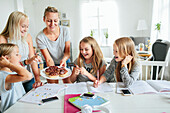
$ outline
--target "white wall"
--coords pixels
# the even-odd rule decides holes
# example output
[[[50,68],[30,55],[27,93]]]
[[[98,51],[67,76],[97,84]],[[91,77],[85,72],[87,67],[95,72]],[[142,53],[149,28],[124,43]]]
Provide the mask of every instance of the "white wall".
[[[13,0],[0,0],[0,15],[1,13],[0,22],[0,33],[1,33],[5,26],[8,18],[11,12],[14,12],[12,11],[16,10],[16,2]]]
[[[36,46],[35,39],[35,38],[39,31],[43,29],[45,25],[43,21],[43,15],[44,11],[47,6],[53,6],[57,8],[62,13],[66,13],[66,19],[70,19],[70,31],[72,39],[71,39],[73,47],[73,59],[77,58],[78,52],[78,47],[79,41],[83,38],[81,28],[81,24],[80,9],[79,2],[81,2],[81,0],[23,0],[24,12],[28,15],[30,19],[29,32],[32,36],[33,38],[34,46]],[[148,30],[144,31],[144,36],[150,36],[151,17],[152,15],[152,4],[153,0],[113,0],[117,3],[119,14],[119,26],[120,36],[141,36],[141,31],[136,31],[138,20],[141,19],[145,19],[148,25]],[[17,9],[15,3],[16,5],[17,1],[22,1],[20,0],[0,0],[0,9],[1,13],[0,24],[0,32],[1,32],[5,25],[8,17],[10,13],[16,9]],[[112,11],[110,11],[110,14],[112,14]]]

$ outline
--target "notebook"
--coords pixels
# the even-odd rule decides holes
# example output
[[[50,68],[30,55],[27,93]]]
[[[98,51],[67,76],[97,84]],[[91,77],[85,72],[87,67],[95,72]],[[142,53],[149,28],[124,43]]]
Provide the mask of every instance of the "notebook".
[[[97,106],[101,106],[105,105],[109,103],[109,100],[106,99],[100,96],[95,95],[97,96],[94,98],[84,98],[80,96],[73,97],[68,99],[69,102],[75,106],[80,109],[85,105],[88,105],[92,107]]]
[[[68,88],[66,90],[66,94],[80,94],[86,92],[94,92],[92,93],[101,92],[112,92],[113,90],[113,89],[110,84],[106,83],[104,83],[100,84],[98,88],[94,88],[93,86],[93,82],[78,82],[80,83],[71,84],[67,84]]]
[[[43,104],[41,100],[44,99],[55,96],[61,91],[67,87],[65,85],[53,84],[46,84],[42,86],[32,90],[22,97],[19,101],[28,103],[39,104],[39,105]]]
[[[137,94],[151,94],[162,93],[162,92],[166,93],[170,93],[170,83],[169,81],[161,80],[163,81],[159,80],[149,80],[145,81],[139,80],[140,81],[135,81],[129,88],[125,88],[123,83],[122,82],[118,82],[117,85],[117,93],[121,93],[121,90],[124,89],[129,89],[134,95]]]

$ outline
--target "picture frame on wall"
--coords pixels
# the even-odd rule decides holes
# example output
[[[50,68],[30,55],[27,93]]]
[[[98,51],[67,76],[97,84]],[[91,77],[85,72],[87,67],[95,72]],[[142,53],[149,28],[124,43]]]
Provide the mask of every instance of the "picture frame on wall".
[[[61,25],[64,26],[70,27],[70,20],[61,20]]]

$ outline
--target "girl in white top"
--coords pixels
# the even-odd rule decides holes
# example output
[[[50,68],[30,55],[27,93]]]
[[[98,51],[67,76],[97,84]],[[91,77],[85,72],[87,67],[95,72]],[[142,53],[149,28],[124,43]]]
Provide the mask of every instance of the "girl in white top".
[[[27,15],[23,13],[18,11],[15,11],[11,13],[9,17],[6,25],[3,31],[1,32],[0,37],[0,43],[13,43],[18,45],[20,54],[21,54],[21,61],[25,63],[22,64],[28,65],[24,67],[31,72],[32,70],[35,78],[35,82],[34,87],[40,86],[41,85],[40,76],[39,78],[40,73],[38,69],[38,66],[36,62],[33,62],[31,65],[31,69],[30,67],[30,63],[28,59],[34,56],[33,44],[31,35],[27,33],[29,24],[29,20]],[[32,86],[34,82],[34,78],[32,76],[32,79],[28,81],[24,81],[23,84],[26,91],[26,92],[32,89]]]
[[[7,109],[12,105],[25,94],[25,91],[22,85],[22,82],[20,81],[29,80],[32,78],[32,74],[28,71],[22,66],[20,64],[21,55],[19,54],[19,50],[17,46],[15,44],[11,44],[10,43],[6,44],[0,44],[0,85],[1,103],[0,111],[3,112]]]

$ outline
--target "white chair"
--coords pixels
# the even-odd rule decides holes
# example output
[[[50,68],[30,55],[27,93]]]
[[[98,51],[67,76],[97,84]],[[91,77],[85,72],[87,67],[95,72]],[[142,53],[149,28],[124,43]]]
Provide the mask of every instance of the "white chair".
[[[168,65],[168,61],[139,61],[140,63],[140,67],[141,73],[139,79],[142,80],[142,79],[147,80],[149,78],[151,81],[153,78],[153,66],[156,66],[157,70],[156,68],[157,72],[156,70],[156,80],[163,80],[164,70],[165,72],[165,67],[169,66]],[[158,71],[161,65],[161,68],[162,66],[160,73],[158,73]],[[160,74],[160,78],[159,76]]]

